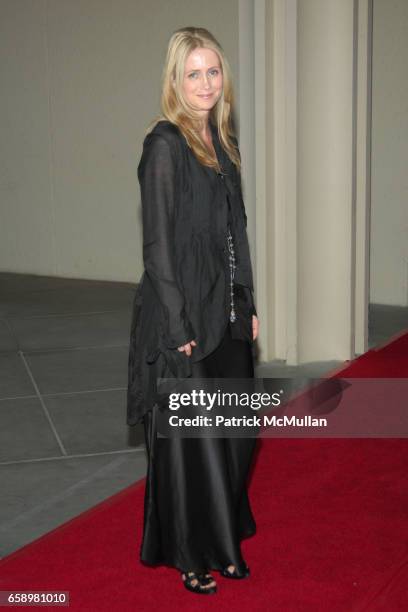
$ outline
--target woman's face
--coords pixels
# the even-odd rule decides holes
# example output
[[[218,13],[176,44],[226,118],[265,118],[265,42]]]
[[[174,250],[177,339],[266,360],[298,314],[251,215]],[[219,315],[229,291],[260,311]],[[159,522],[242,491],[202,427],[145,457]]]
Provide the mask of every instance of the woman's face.
[[[221,95],[223,86],[223,78],[222,71],[218,54],[211,49],[205,48],[197,48],[189,54],[186,61],[183,82],[183,91],[185,99],[198,111],[202,111],[200,114],[206,115],[216,103]]]

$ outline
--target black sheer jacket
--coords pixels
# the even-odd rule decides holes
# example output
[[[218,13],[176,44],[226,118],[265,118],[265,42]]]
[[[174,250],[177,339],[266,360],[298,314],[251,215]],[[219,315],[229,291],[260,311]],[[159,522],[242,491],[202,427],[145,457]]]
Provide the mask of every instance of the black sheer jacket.
[[[240,175],[221,145],[216,127],[210,124],[214,147],[222,170],[221,174],[201,164],[194,155],[177,126],[167,121],[160,121],[144,139],[143,150],[138,169],[142,206],[144,271],[135,294],[131,325],[128,366],[127,423],[131,425],[141,422],[145,413],[157,400],[156,378],[182,378],[191,376],[191,363],[201,360],[218,346],[228,324],[234,337],[252,342],[252,315],[256,313],[253,298],[253,278],[246,227],[247,221],[242,194]],[[227,239],[228,225],[231,229],[235,253],[234,298],[237,320],[233,323],[229,322],[230,306],[230,272]],[[194,339],[197,343],[190,357],[176,349]]]

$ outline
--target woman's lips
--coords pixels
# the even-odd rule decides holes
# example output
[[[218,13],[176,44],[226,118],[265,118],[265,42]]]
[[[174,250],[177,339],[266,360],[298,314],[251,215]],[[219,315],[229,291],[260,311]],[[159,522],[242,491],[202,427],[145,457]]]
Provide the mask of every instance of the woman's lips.
[[[213,94],[208,94],[204,95],[200,95],[198,96],[204,99],[206,99],[212,97]]]

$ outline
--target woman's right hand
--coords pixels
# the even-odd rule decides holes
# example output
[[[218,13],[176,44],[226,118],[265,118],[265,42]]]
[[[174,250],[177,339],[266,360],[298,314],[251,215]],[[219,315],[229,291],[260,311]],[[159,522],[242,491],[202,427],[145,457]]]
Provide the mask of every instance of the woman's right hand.
[[[188,356],[191,356],[192,348],[190,347],[195,346],[196,346],[196,344],[195,340],[193,340],[188,343],[179,347],[178,348],[177,350],[181,352],[185,352]]]

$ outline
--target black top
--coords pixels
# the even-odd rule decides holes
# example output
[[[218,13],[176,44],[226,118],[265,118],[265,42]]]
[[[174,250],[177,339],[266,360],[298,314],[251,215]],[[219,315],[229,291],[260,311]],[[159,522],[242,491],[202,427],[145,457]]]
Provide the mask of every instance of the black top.
[[[216,127],[210,125],[215,150],[223,173],[200,164],[177,127],[168,121],[160,121],[145,138],[138,171],[141,192],[143,225],[143,251],[144,271],[135,296],[131,328],[128,369],[128,424],[137,423],[156,401],[156,377],[191,377],[191,363],[200,361],[219,345],[228,324],[234,337],[252,342],[252,314],[256,314],[252,293],[253,289],[252,270],[246,228],[246,217],[242,194],[240,175],[221,145]],[[227,233],[230,224],[236,260],[234,297],[238,318],[234,324],[229,322],[230,306],[230,276]],[[194,339],[197,343],[190,357],[176,349]]]

